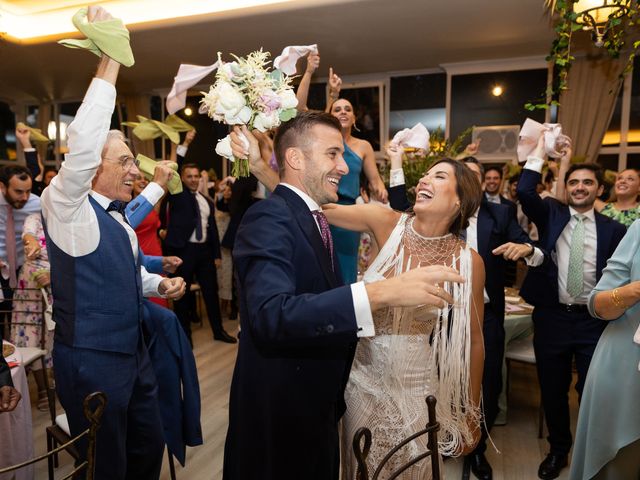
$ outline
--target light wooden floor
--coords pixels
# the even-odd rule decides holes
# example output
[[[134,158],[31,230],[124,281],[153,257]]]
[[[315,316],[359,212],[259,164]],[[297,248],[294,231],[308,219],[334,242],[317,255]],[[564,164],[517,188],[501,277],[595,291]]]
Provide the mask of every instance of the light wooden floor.
[[[212,341],[210,327],[206,323],[201,327],[193,326],[194,351],[198,368],[202,402],[202,426],[204,437],[204,445],[187,449],[187,459],[185,469],[176,463],[178,480],[219,480],[222,476],[223,449],[227,425],[229,387],[235,360],[237,346]],[[547,452],[547,442],[537,438],[537,412],[539,397],[535,367],[517,363],[512,367],[510,401],[507,425],[493,428],[492,436],[499,453],[489,445],[487,456],[493,468],[495,480],[537,480],[537,467]],[[46,452],[45,427],[49,422],[48,413],[38,412],[34,402],[33,415],[34,437],[36,454]],[[448,480],[461,478],[462,460],[446,460],[445,465],[445,476]],[[572,420],[574,431],[577,414],[577,396],[573,390],[571,394]],[[70,470],[71,458],[63,453],[58,474]],[[238,321],[225,321],[225,329],[231,333],[237,331]],[[47,475],[45,463],[36,470],[36,479],[45,479]],[[161,478],[165,480],[170,479],[166,456]],[[565,469],[559,480],[568,479],[568,469]],[[32,399],[35,394],[35,386],[30,378]]]

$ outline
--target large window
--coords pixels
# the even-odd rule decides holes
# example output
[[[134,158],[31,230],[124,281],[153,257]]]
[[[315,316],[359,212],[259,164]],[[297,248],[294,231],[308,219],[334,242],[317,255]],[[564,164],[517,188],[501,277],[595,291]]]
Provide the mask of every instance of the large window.
[[[640,62],[635,60],[633,73],[627,76],[617,99],[615,108],[598,157],[597,162],[605,168],[611,170],[620,171],[626,168],[633,168],[640,169]]]
[[[525,119],[529,117],[540,122],[544,122],[545,112],[540,110],[531,112],[524,109],[525,103],[537,97],[546,89],[548,73],[546,69],[538,69],[507,72],[499,72],[456,75],[451,78],[451,118],[450,138],[454,139],[471,126],[522,125]]]
[[[446,93],[447,81],[445,73],[430,74],[395,77],[390,78],[389,138],[393,138],[397,132],[405,128],[410,128],[420,122],[431,132],[440,129],[445,132],[446,126]]]

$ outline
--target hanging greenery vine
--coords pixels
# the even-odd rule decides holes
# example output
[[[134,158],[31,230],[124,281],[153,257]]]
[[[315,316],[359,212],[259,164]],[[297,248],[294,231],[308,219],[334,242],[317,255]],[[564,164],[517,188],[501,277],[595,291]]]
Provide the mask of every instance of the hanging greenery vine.
[[[558,19],[555,27],[556,37],[553,41],[550,52],[546,60],[552,63],[553,71],[553,80],[543,96],[536,101],[525,104],[526,110],[546,109],[553,105],[559,105],[558,99],[563,91],[567,90],[567,80],[571,64],[575,58],[571,52],[571,45],[573,34],[578,31],[585,29],[585,25],[577,20],[581,17],[574,10],[574,4],[578,0],[546,0],[545,5],[553,16]],[[609,0],[609,4],[622,7],[610,15],[605,25],[599,28],[600,34],[594,29],[590,29],[596,45],[605,49],[610,57],[615,59],[620,57],[622,51],[629,47],[627,35],[634,30],[639,20],[639,11],[638,0]],[[633,69],[633,62],[640,44],[640,39],[632,43],[625,67],[620,75],[621,80]]]

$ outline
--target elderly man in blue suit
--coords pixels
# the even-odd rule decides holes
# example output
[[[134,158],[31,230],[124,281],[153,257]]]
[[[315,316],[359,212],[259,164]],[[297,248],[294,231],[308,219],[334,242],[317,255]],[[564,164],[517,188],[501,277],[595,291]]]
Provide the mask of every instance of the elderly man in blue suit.
[[[53,295],[56,300],[54,319],[56,323],[54,357],[57,393],[67,414],[72,435],[76,435],[86,428],[87,423],[82,410],[82,402],[87,393],[105,391],[108,401],[99,431],[96,455],[96,479],[155,478],[159,476],[164,446],[157,396],[157,387],[142,334],[142,315],[143,295],[153,295],[179,298],[184,292],[184,282],[181,278],[168,279],[149,273],[141,266],[136,234],[121,213],[121,203],[131,200],[133,181],[139,172],[136,163],[120,132],[108,132],[116,95],[115,85],[120,65],[103,54],[97,72],[69,129],[69,150],[59,174],[43,192],[42,207],[50,259]],[[162,165],[156,168],[156,181],[164,188],[174,172]],[[111,16],[100,7],[91,6],[88,13],[89,21],[109,20]],[[155,204],[164,189],[159,187],[158,197],[149,200]]]
[[[234,254],[239,290],[241,329],[238,354],[231,388],[223,479],[228,480],[338,480],[339,463],[337,422],[345,411],[343,395],[358,336],[373,336],[375,332],[371,311],[393,305],[442,304],[442,297],[433,297],[434,285],[448,278],[456,282],[463,279],[452,270],[441,266],[420,268],[389,280],[367,284],[342,285],[326,218],[320,205],[337,201],[338,182],[348,171],[343,155],[344,147],[339,123],[330,114],[300,111],[296,117],[280,126],[274,141],[276,156],[280,169],[280,178],[265,178],[256,171],[256,175],[269,189],[277,185],[270,197],[252,206],[244,216],[235,241]],[[248,150],[237,134],[233,134],[234,155],[238,158],[249,156],[252,165],[263,165],[257,139],[243,126],[243,133],[251,141]]]
[[[537,226],[539,233],[539,245],[549,253],[541,267],[530,269],[520,292],[525,300],[535,306],[533,314],[534,332],[534,347],[544,410],[549,433],[550,452],[539,466],[538,476],[544,480],[557,478],[568,462],[568,454],[572,444],[568,398],[574,359],[578,375],[576,390],[581,394],[594,349],[607,322],[592,317],[587,310],[587,298],[602,275],[602,270],[627,230],[623,225],[594,211],[594,202],[603,189],[602,173],[598,165],[585,163],[571,165],[564,179],[568,206],[552,198],[543,199],[536,193],[536,185],[541,182],[541,172],[544,162],[544,145],[542,137],[536,150],[527,160],[518,184],[518,195],[525,213]],[[563,155],[570,157],[569,151]]]

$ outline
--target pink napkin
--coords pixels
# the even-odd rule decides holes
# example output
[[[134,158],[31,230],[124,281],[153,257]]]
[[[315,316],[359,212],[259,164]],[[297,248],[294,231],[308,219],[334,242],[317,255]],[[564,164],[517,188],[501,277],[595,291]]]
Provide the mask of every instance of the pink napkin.
[[[296,64],[298,59],[311,53],[317,54],[318,52],[317,44],[305,46],[291,46],[285,47],[281,54],[273,60],[273,64],[275,68],[279,69],[287,75],[292,75],[296,73]]]
[[[167,97],[166,103],[166,107],[169,114],[173,114],[186,106],[186,96],[188,89],[197,84],[205,77],[217,69],[219,65],[218,61],[212,65],[208,66],[202,66],[187,64],[181,64],[177,74],[174,78],[174,82],[171,90]]]

